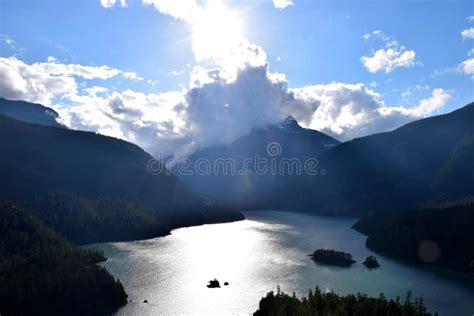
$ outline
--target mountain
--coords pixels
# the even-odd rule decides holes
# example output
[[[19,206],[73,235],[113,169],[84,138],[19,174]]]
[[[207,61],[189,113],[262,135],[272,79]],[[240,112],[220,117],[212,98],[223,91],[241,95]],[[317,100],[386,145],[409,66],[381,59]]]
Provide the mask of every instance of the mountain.
[[[71,242],[78,244],[85,244],[116,241],[144,239],[167,235],[170,230],[166,218],[157,214],[154,209],[141,203],[134,203],[120,198],[106,197],[98,197],[94,198],[82,196],[71,192],[54,192],[35,194],[28,198],[20,200],[38,218],[45,224],[64,236]]]
[[[0,115],[0,142],[2,146],[2,152],[0,156],[0,197],[18,202],[28,207],[36,216],[71,240],[80,243],[84,243],[111,240],[147,238],[168,233],[170,229],[177,227],[243,219],[243,215],[236,211],[194,194],[163,167],[160,172],[149,172],[148,165],[152,157],[136,145],[121,140],[92,133],[26,123]],[[154,165],[154,170],[158,170],[160,166],[157,161]]]
[[[410,123],[390,132],[377,134],[345,142],[320,156],[320,164],[328,173],[324,176],[301,176],[274,193],[275,198],[268,205],[279,208],[291,207],[295,209],[341,215],[363,215],[371,212],[397,210],[404,208],[416,208],[427,205],[459,200],[474,196],[474,102],[449,114],[431,117]]]
[[[58,113],[51,108],[40,105],[22,101],[13,101],[0,98],[0,115],[4,115],[21,121],[47,126],[51,126],[65,128],[62,124],[58,123],[59,117]]]
[[[72,245],[41,223],[26,210],[8,202],[0,201],[0,315],[82,315],[99,312],[103,314],[126,304],[127,296],[121,283],[113,278],[106,270],[96,264],[101,261],[105,261],[105,257],[97,251],[81,249]]]
[[[320,132],[303,128],[291,116],[279,124],[254,129],[246,136],[238,139],[230,145],[202,149],[191,156],[185,162],[190,165],[179,164],[172,169],[174,174],[193,190],[217,199],[248,207],[256,205],[265,198],[272,199],[274,190],[282,186],[292,178],[297,177],[302,169],[305,161],[315,158],[339,144],[337,140]]]

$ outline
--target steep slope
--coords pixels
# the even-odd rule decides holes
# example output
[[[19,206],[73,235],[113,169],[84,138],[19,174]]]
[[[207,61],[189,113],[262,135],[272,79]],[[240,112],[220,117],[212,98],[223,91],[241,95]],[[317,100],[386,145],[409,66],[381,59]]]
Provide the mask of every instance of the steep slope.
[[[69,192],[49,192],[42,194],[36,194],[27,199],[23,199],[22,203],[28,207],[36,217],[40,219],[45,224],[68,239],[68,241],[78,244],[84,244],[114,241],[145,239],[167,235],[170,230],[166,219],[159,215],[151,208],[143,204],[133,203],[123,199],[110,197],[104,198],[89,198]]]
[[[78,215],[88,214],[84,230],[96,226],[106,227],[105,214],[109,214],[110,224],[124,223],[124,236],[129,233],[128,229],[140,231],[135,225],[140,222],[143,233],[148,236],[131,234],[127,239],[150,237],[151,232],[156,231],[160,235],[175,227],[207,223],[243,219],[241,214],[197,197],[189,189],[163,168],[161,173],[149,173],[147,166],[152,157],[137,146],[120,140],[88,132],[70,130],[25,123],[0,115],[0,141],[2,145],[2,152],[0,156],[0,197],[21,202],[31,208],[33,212],[47,222],[63,224],[65,220],[69,221],[69,228],[84,219]],[[155,227],[151,227],[146,223],[151,213],[154,217]],[[62,230],[53,225],[52,227],[61,231],[65,236],[70,237],[68,229]],[[86,212],[78,206],[89,205]],[[61,197],[57,200],[50,198],[52,194]],[[117,239],[121,232],[117,232],[113,240]],[[55,213],[60,219],[55,218],[51,213]],[[103,236],[96,241],[107,239]],[[94,235],[87,232],[81,231],[85,234]]]
[[[321,156],[320,161],[321,167],[327,170],[327,176],[301,177],[275,194],[283,198],[273,202],[280,207],[289,207],[288,201],[294,202],[293,206],[310,211],[322,211],[334,214],[365,214],[371,211],[390,210],[456,200],[474,195],[474,113],[474,102],[449,114],[424,119],[408,124],[393,131],[356,139],[342,144]],[[296,197],[305,197],[295,202]]]
[[[309,159],[313,159],[340,143],[337,140],[317,131],[301,128],[293,117],[287,117],[282,123],[252,130],[250,134],[237,140],[230,145],[203,149],[189,157],[189,165],[182,169],[179,165],[172,170],[184,183],[194,190],[212,197],[245,206],[255,205],[265,197],[271,199],[275,188],[281,187],[292,178],[302,173],[304,162]]]
[[[126,304],[128,300],[121,283],[117,281],[104,269],[98,266],[98,262],[105,260],[102,254],[91,250],[84,250],[73,246],[41,223],[25,210],[5,201],[0,201],[0,315],[63,315],[68,314],[77,315],[114,309]]]
[[[37,104],[21,101],[13,101],[0,98],[0,114],[22,121],[46,126],[51,126],[64,128],[65,127],[58,122],[59,116],[57,112],[50,108]]]
[[[474,201],[463,201],[455,204],[411,210],[402,210],[388,214],[371,214],[361,219],[354,225],[355,229],[368,236],[366,244],[369,249],[400,258],[413,261],[442,267],[465,272],[474,272],[474,225]]]
[[[120,197],[133,201],[142,201],[156,208],[166,208],[177,204],[184,205],[196,201],[195,197],[174,177],[163,172],[154,176],[147,171],[147,164],[153,158],[137,146],[117,139],[100,135],[94,133],[54,128],[28,124],[10,119],[6,117],[0,117],[0,141],[2,145],[2,151],[0,173],[4,180],[0,187],[0,195],[24,197],[32,192],[67,191],[93,197],[110,196]]]

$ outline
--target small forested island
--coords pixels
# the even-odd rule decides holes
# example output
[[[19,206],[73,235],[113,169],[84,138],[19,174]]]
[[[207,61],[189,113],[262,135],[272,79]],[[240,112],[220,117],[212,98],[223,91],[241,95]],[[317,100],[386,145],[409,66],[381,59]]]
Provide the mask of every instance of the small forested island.
[[[220,288],[220,284],[218,280],[216,279],[212,279],[214,280],[210,280],[208,285],[206,286],[209,288]]]
[[[349,267],[356,262],[352,257],[352,255],[341,251],[330,250],[322,249],[317,249],[311,256],[312,260],[319,263],[325,264],[345,267]]]
[[[72,245],[63,238],[37,220],[26,210],[11,203],[0,200],[0,315],[80,315],[92,313],[105,313],[127,304],[127,296],[121,283],[101,267],[96,264],[106,259],[101,252],[93,250],[85,250]]]
[[[367,268],[372,269],[380,267],[380,265],[377,260],[375,256],[368,256],[363,263]]]
[[[392,315],[415,316],[428,316],[439,315],[436,313],[433,314],[426,309],[423,299],[418,297],[413,301],[409,291],[403,303],[398,296],[395,300],[387,298],[382,294],[377,298],[358,293],[354,295],[341,296],[332,292],[323,293],[317,286],[314,292],[310,289],[307,297],[297,298],[293,292],[292,296],[286,294],[278,289],[276,294],[272,291],[265,297],[260,300],[258,310],[252,315],[257,316],[277,315],[281,316],[300,315],[327,316],[352,316],[359,315],[382,316]]]

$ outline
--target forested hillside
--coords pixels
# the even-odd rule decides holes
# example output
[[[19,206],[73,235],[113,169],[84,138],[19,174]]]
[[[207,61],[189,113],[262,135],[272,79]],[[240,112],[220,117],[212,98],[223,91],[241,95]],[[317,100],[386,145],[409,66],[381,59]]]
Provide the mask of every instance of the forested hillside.
[[[49,315],[62,314],[77,315],[86,313],[110,310],[126,304],[127,298],[121,283],[113,278],[106,270],[98,266],[98,262],[105,260],[104,256],[96,251],[80,249],[72,245],[35,219],[28,211],[8,202],[0,201],[0,315]]]
[[[420,263],[424,263],[465,272],[469,271],[474,272],[474,202],[460,202],[456,204],[422,209],[412,209],[384,214],[378,213],[369,215],[359,220],[353,227],[368,236],[366,243],[367,247],[375,251]]]
[[[184,226],[244,219],[243,215],[237,211],[200,197],[194,194],[156,161],[153,166],[154,173],[147,169],[152,157],[137,146],[121,140],[92,133],[26,123],[0,115],[0,141],[2,145],[2,153],[0,157],[0,197],[17,202],[28,207],[42,221],[72,241],[82,243],[148,238],[167,234],[172,228]]]
[[[474,197],[474,102],[449,114],[431,117],[410,123],[393,131],[369,136],[343,143],[322,155],[319,166],[327,171],[325,176],[312,176],[300,177],[275,192],[275,199],[267,201],[268,207],[277,207],[281,209],[294,209],[343,215],[364,215],[368,213],[419,207]]]

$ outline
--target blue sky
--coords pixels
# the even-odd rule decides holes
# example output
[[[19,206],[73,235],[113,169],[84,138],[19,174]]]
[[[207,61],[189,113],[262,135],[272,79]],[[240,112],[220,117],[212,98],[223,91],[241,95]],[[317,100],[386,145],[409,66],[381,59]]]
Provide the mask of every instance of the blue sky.
[[[474,27],[474,1],[449,0],[423,1],[382,1],[294,0],[292,4],[279,9],[270,1],[224,1],[225,9],[237,15],[240,22],[239,33],[246,42],[257,45],[265,52],[268,72],[284,74],[289,88],[299,89],[306,86],[336,83],[353,84],[361,83],[368,89],[378,94],[384,105],[391,107],[413,108],[432,95],[434,89],[441,89],[450,96],[428,115],[448,112],[473,101],[473,73],[459,65],[472,58],[474,39],[460,33]],[[13,57],[28,65],[46,61],[49,56],[55,57],[55,63],[91,66],[106,66],[126,72],[134,72],[144,80],[129,80],[120,75],[106,79],[73,77],[79,88],[98,86],[108,89],[108,93],[130,90],[147,94],[153,94],[190,89],[190,72],[197,64],[209,70],[217,65],[214,59],[198,60],[193,49],[193,25],[187,20],[165,12],[157,6],[143,4],[141,0],[128,0],[124,7],[118,2],[106,8],[97,0],[50,1],[46,0],[0,0],[0,24],[1,44],[0,57]],[[414,57],[391,69],[381,67],[378,71],[370,72],[360,59],[364,56],[371,58],[376,51],[390,49],[406,57],[413,53]],[[72,101],[55,95],[46,102],[61,109]],[[86,126],[83,121],[77,127],[93,130],[97,124]],[[308,127],[315,128],[317,119],[306,120]],[[206,6],[206,1],[198,1],[197,5]],[[228,138],[234,139],[240,132]],[[123,132],[119,137],[127,138]]]

